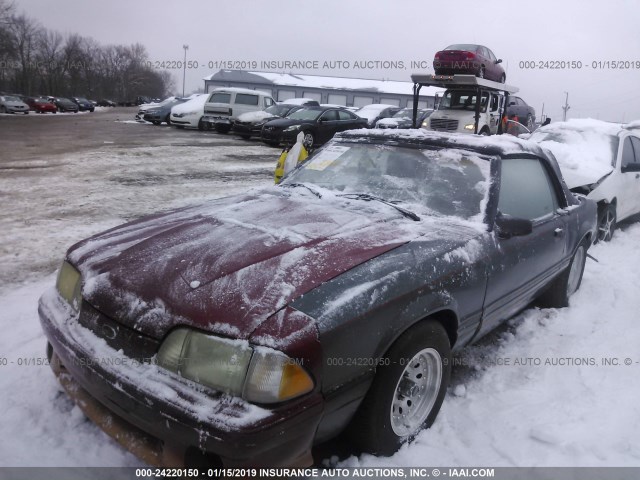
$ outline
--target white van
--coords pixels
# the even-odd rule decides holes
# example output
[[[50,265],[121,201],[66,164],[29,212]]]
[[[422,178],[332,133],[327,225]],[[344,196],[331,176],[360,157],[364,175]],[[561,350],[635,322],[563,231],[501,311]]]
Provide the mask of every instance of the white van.
[[[260,91],[240,88],[215,88],[210,94],[205,104],[204,113],[202,120],[205,127],[214,128],[221,133],[226,133],[230,131],[233,121],[240,115],[248,112],[265,110],[267,108],[276,103],[268,93]]]
[[[447,90],[441,99],[437,110],[432,113],[427,122],[427,128],[436,131],[455,132],[471,134],[476,133],[475,128],[476,103],[478,94],[475,88],[465,89],[456,88]],[[477,133],[481,135],[491,135],[497,133],[505,101],[504,93],[500,92],[483,90],[481,99]]]

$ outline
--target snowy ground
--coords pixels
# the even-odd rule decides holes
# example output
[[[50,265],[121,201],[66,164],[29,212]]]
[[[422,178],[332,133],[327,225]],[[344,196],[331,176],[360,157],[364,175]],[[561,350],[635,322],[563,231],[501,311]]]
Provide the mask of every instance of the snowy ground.
[[[640,334],[638,330],[640,263],[637,247],[640,243],[640,225],[635,224],[617,233],[611,244],[595,246],[591,252],[600,262],[588,261],[583,284],[569,308],[558,310],[528,310],[510,321],[508,326],[457,356],[453,376],[451,388],[435,425],[391,458],[352,457],[342,461],[341,466],[428,466],[640,466],[640,387],[636,380],[640,371]],[[48,366],[32,364],[45,357],[45,342],[35,309],[39,295],[54,282],[54,271],[68,245],[88,235],[149,212],[243,191],[249,187],[270,183],[277,151],[252,143],[235,142],[216,134],[203,134],[188,144],[175,141],[149,146],[125,146],[108,143],[81,153],[49,156],[40,160],[1,161],[0,192],[2,200],[0,240],[0,379],[0,466],[133,466],[141,464],[85,418],[59,388]],[[603,366],[603,360],[615,358],[619,365]],[[125,128],[148,130],[143,126],[125,124]]]

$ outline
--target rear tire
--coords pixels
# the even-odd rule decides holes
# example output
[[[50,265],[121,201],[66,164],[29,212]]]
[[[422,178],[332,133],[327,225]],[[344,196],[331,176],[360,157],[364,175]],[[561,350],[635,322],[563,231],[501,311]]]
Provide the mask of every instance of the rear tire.
[[[563,308],[569,306],[569,299],[580,287],[585,266],[588,243],[586,240],[579,245],[574,254],[569,265],[551,284],[539,299],[540,306],[544,308]]]
[[[602,241],[607,242],[612,239],[616,226],[617,217],[615,205],[609,204],[604,206],[598,218],[598,227],[597,242]]]
[[[378,368],[371,386],[349,428],[349,434],[357,445],[363,451],[374,454],[389,455],[394,453],[405,443],[409,442],[423,429],[432,425],[443,402],[449,382],[451,369],[451,348],[448,336],[443,326],[435,320],[426,320],[412,327],[401,335],[390,348],[384,357],[385,362]]]

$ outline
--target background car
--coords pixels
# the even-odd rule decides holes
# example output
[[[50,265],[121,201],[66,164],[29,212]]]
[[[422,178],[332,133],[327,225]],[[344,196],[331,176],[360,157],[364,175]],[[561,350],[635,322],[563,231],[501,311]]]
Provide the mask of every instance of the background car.
[[[50,101],[47,97],[27,97],[26,102],[29,105],[30,109],[38,113],[57,113],[57,108],[55,104]]]
[[[434,422],[448,389],[453,352],[478,339],[537,298],[553,307],[565,307],[580,283],[595,224],[595,203],[569,193],[552,158],[533,143],[418,132],[410,137],[390,131],[342,132],[278,185],[143,218],[79,242],[68,250],[56,284],[41,297],[38,310],[46,337],[49,363],[68,393],[108,431],[116,423],[120,438],[133,428],[145,430],[148,444],[170,444],[174,462],[205,460],[222,467],[311,465],[311,447],[347,431],[360,451],[389,456]]]
[[[79,110],[79,106],[75,102],[68,98],[62,97],[55,97],[53,100],[54,105],[56,106],[59,112],[68,112],[77,113]]]
[[[283,118],[296,111],[301,109],[305,106],[319,106],[318,101],[307,99],[291,99],[294,100],[303,100],[288,104],[289,100],[269,107],[263,111],[246,112],[238,116],[232,125],[232,131],[244,139],[248,139],[254,135],[259,136],[261,132],[263,125],[269,121],[278,118]]]
[[[29,114],[29,105],[22,101],[20,97],[9,95],[2,95],[0,98],[0,113],[20,113]]]
[[[355,112],[358,116],[367,120],[367,128],[374,128],[378,120],[391,117],[402,109],[397,106],[385,104],[371,104],[362,107]]]
[[[275,145],[282,143],[290,145],[294,144],[298,133],[304,132],[304,145],[311,147],[323,144],[333,137],[335,133],[351,129],[365,128],[367,124],[366,120],[343,108],[315,106],[309,106],[291,113],[287,118],[272,120],[266,123],[261,129],[261,140],[268,144]]]
[[[116,106],[116,102],[113,101],[108,99],[99,99],[96,104],[97,106],[106,107],[114,107]]]
[[[262,111],[276,103],[269,93],[257,90],[229,87],[223,87],[212,90],[208,99],[204,107],[204,115],[202,121],[207,129],[213,128],[220,133],[228,133],[231,129],[234,122],[241,114],[258,111]]]
[[[87,111],[92,112],[95,110],[95,106],[92,102],[87,99],[83,97],[73,97],[71,100],[75,102],[78,106],[79,107],[79,111]]]
[[[183,128],[187,127],[192,128],[197,128],[201,130],[205,130],[205,125],[202,120],[204,113],[204,107],[206,102],[209,97],[209,94],[198,94],[184,103],[171,107],[170,123],[177,128]]]
[[[502,60],[497,58],[490,49],[482,45],[470,44],[455,44],[449,46],[435,54],[433,63],[435,75],[473,74],[480,78],[484,78],[498,82],[505,83],[506,79],[506,73],[500,64]]]
[[[528,138],[553,152],[560,166],[564,178],[571,191],[585,195],[598,203],[598,233],[597,240],[608,241],[612,238],[617,222],[640,213],[640,128],[625,128],[617,124],[590,119],[574,119],[566,122],[556,122],[538,129]]]
[[[413,127],[413,108],[406,108],[399,111],[391,117],[378,120],[376,124],[376,128],[383,129],[396,129],[400,128],[404,129]],[[433,111],[433,109],[418,109],[417,114],[417,120],[416,124],[418,128],[422,127],[424,121]]]
[[[535,128],[536,114],[535,109],[519,97],[510,95],[508,98],[508,104],[506,112],[508,119],[514,120],[525,126],[531,133]]]
[[[163,122],[166,122],[169,126],[171,123],[170,119],[172,107],[185,103],[188,99],[184,98],[178,98],[172,97],[172,98],[161,102],[144,110],[145,111],[139,113],[136,117],[145,121],[153,123],[155,125],[159,125]]]

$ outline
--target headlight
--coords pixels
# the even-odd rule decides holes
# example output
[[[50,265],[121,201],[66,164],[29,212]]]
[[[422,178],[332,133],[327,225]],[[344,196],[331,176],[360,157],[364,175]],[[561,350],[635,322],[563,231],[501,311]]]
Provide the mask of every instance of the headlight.
[[[468,124],[464,126],[464,129],[469,130],[474,130],[475,128],[475,124]]]
[[[56,287],[61,296],[65,299],[74,310],[78,311],[81,303],[81,278],[80,274],[71,264],[64,260],[59,271],[57,279]]]
[[[301,125],[293,125],[284,129],[283,131],[286,132],[299,130],[301,127]]]
[[[207,386],[256,403],[278,403],[305,394],[313,389],[313,381],[307,372],[284,353],[265,347],[250,347],[247,341],[226,339],[184,328],[180,328],[173,331],[162,344],[157,356],[159,365],[186,378]]]

